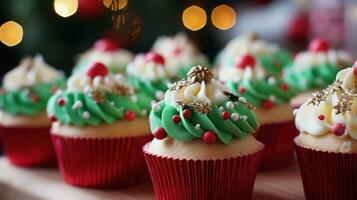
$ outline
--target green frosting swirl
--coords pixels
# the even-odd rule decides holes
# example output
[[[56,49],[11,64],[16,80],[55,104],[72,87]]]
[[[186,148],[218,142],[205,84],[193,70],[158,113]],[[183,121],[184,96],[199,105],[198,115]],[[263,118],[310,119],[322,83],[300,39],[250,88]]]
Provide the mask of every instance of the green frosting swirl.
[[[240,88],[244,88],[244,92],[239,94],[244,97],[250,103],[257,107],[261,107],[266,100],[269,100],[273,102],[273,105],[280,105],[284,103],[288,103],[294,95],[293,91],[288,87],[284,89],[282,88],[283,82],[279,79],[275,79],[275,83],[269,83],[268,78],[264,79],[251,79],[245,78],[239,82],[225,82],[226,86],[230,89],[228,90],[238,93]]]
[[[141,93],[133,94],[136,98],[135,102],[130,98],[133,96],[122,96],[109,93],[104,93],[104,98],[103,102],[97,103],[88,93],[69,91],[62,92],[59,92],[52,96],[49,101],[47,107],[48,116],[55,116],[57,120],[64,124],[68,124],[78,126],[84,126],[88,125],[97,126],[104,123],[111,124],[117,119],[124,119],[126,111],[131,111],[135,113],[136,117],[142,117],[146,115],[145,113],[150,111],[151,107],[150,106],[151,99],[144,94]],[[61,98],[65,101],[64,106],[58,103]],[[81,106],[77,106],[79,102]]]
[[[33,87],[16,90],[3,91],[0,95],[0,104],[1,110],[7,113],[14,115],[26,115],[30,116],[38,114],[46,109],[47,102],[55,90],[56,89],[63,88],[65,85],[65,79],[60,79],[56,81],[51,83],[45,83],[33,86]]]
[[[152,99],[156,99],[157,98],[156,93],[158,91],[160,91],[164,93],[167,89],[167,85],[169,82],[169,80],[162,79],[154,81],[143,81],[137,77],[131,76],[130,75],[129,80],[131,84],[132,85],[140,91],[151,97]]]
[[[258,126],[256,118],[253,112],[242,102],[233,102],[234,108],[227,106],[228,100],[219,105],[212,105],[211,110],[207,115],[196,111],[191,107],[187,106],[175,108],[175,107],[168,105],[162,100],[159,104],[159,109],[155,110],[152,110],[149,117],[151,130],[153,133],[159,128],[164,128],[168,135],[174,139],[184,142],[199,138],[202,138],[205,132],[210,131],[214,132],[219,140],[220,141],[225,144],[229,144],[233,138],[241,139],[255,132]],[[229,114],[235,113],[239,116],[244,116],[245,119],[241,119],[233,120],[230,116],[227,120],[222,119],[221,114],[223,110],[229,112]],[[191,114],[189,117],[185,118],[183,112],[185,109],[189,109]],[[180,123],[174,123],[172,119],[177,114],[180,118]]]
[[[323,64],[316,66],[312,66],[311,68],[297,72],[293,71],[292,68],[287,68],[284,74],[284,79],[287,83],[296,93],[301,92],[307,91],[313,89],[321,89],[326,87],[333,82],[337,74],[340,69],[336,64],[332,64],[328,63],[327,64]]]

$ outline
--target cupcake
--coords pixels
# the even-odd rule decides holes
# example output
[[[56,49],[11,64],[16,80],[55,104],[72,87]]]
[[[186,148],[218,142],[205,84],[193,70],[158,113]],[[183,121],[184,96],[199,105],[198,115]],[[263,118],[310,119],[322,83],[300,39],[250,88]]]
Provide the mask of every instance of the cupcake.
[[[219,68],[223,68],[219,73],[230,73],[233,69],[237,62],[238,57],[244,55],[248,54],[253,56],[259,62],[266,72],[270,75],[280,76],[283,68],[287,66],[291,62],[289,53],[278,46],[279,45],[269,43],[263,40],[258,39],[256,35],[251,33],[249,34],[245,34],[238,36],[229,42],[223,50],[219,54],[216,60],[216,66]]]
[[[340,69],[348,67],[352,64],[352,60],[349,54],[342,50],[337,50],[331,49],[329,44],[326,40],[317,38],[311,41],[308,48],[308,51],[301,52],[296,55],[294,61],[288,66],[284,72],[284,79],[288,84],[293,91],[298,95],[292,99],[291,103],[293,107],[299,107],[303,103],[310,97],[312,93],[318,90],[326,87],[333,82],[336,75]]]
[[[93,47],[85,52],[79,56],[79,59],[73,70],[73,73],[85,73],[88,67],[91,63],[95,62],[99,62],[104,64],[108,68],[111,73],[118,73],[125,74],[127,64],[133,59],[132,53],[125,49],[121,48],[117,42],[110,39],[100,39],[94,43]]]
[[[251,199],[255,177],[263,151],[264,145],[254,139],[252,135],[257,130],[258,124],[249,104],[232,94],[218,81],[212,78],[212,74],[206,67],[196,66],[189,71],[186,79],[171,85],[165,94],[165,98],[160,102],[153,104],[149,118],[150,122],[150,127],[155,139],[144,146],[143,150],[153,183],[156,199]]]
[[[157,53],[153,52],[149,52],[149,53],[137,55],[132,62],[128,64],[127,72],[128,78],[133,86],[147,95],[154,99],[158,100],[162,100],[164,96],[164,93],[167,89],[167,85],[170,81],[169,80],[169,76],[168,69],[165,64],[165,60],[164,57]]]
[[[290,100],[294,95],[286,83],[282,81],[280,77],[274,75],[265,69],[261,61],[251,54],[237,55],[234,65],[221,65],[218,70],[219,76],[219,80],[223,81],[230,91],[240,96],[249,103],[257,107],[255,111],[260,125],[259,129],[255,136],[260,141],[265,144],[265,152],[261,164],[261,169],[275,169],[289,165],[294,161],[294,150],[293,139],[296,135],[296,131],[294,126],[293,111],[289,104]]]
[[[46,114],[46,104],[51,95],[59,88],[65,85],[65,79],[63,73],[46,64],[41,56],[38,55],[33,58],[29,57],[23,59],[19,65],[4,75],[1,93],[0,94],[0,126],[2,130],[4,152],[11,163],[20,166],[41,166],[54,164],[55,158],[49,132],[51,123]]]
[[[51,133],[61,174],[66,182],[70,184],[83,187],[100,188],[106,188],[127,185],[135,183],[143,179],[146,173],[145,161],[140,148],[146,143],[152,139],[147,118],[147,113],[149,112],[151,99],[145,95],[134,91],[132,87],[124,83],[121,76],[109,74],[107,69],[102,63],[93,63],[88,68],[85,74],[74,74],[68,80],[66,90],[58,92],[50,98],[47,108],[47,112],[50,117],[56,121],[52,123]]]
[[[337,74],[335,82],[325,89],[314,93],[308,101],[302,104],[300,108],[296,111],[295,123],[300,133],[295,139],[296,152],[300,166],[306,199],[322,199],[326,200],[339,199],[344,199],[348,200],[357,199],[357,131],[357,63],[351,68],[347,68],[342,70]]]
[[[187,36],[187,35],[183,33],[179,33],[174,36],[161,36],[157,39],[153,45],[152,50],[157,53],[161,54],[165,58],[167,69],[168,67],[168,72],[170,77],[176,77],[177,80],[179,80],[186,77],[187,72],[189,71],[192,66],[199,64],[208,64],[208,59],[201,53],[199,51],[193,43]]]

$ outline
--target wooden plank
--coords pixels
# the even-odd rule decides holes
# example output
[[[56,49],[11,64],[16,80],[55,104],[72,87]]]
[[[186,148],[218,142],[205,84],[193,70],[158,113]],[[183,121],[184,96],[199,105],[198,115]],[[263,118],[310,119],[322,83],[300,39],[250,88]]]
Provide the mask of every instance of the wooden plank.
[[[78,188],[65,184],[56,169],[37,169],[35,168],[27,169],[11,166],[5,158],[0,158],[0,199],[8,199],[15,200],[20,199],[35,200],[76,200],[80,199],[93,200],[103,200],[126,199],[131,200],[135,199],[150,200],[154,199],[153,191],[150,182],[148,182],[133,186],[114,190],[98,190]],[[272,199],[276,200],[295,199],[304,199],[301,179],[297,165],[283,170],[267,172],[260,172],[257,176],[253,198],[255,200],[267,200]]]

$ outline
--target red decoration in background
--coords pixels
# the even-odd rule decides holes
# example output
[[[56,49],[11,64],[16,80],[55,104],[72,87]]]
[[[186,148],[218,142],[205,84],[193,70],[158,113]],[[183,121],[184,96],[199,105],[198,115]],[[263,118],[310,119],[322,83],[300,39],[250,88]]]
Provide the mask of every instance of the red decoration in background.
[[[178,124],[181,120],[179,115],[175,115],[172,117],[172,121],[176,124]]]
[[[167,134],[164,128],[160,127],[156,129],[153,134],[155,138],[160,140],[164,139],[167,135]]]
[[[108,52],[115,51],[120,48],[119,44],[115,41],[111,39],[105,38],[98,40],[94,43],[93,47],[95,47],[93,48],[99,51],[107,52],[108,50]]]
[[[355,75],[357,76],[357,60],[356,60],[353,66],[353,70]]]
[[[236,67],[243,69],[245,69],[247,67],[252,67],[252,69],[255,65],[255,58],[252,56],[248,54],[241,56],[237,58],[236,63]]]
[[[90,77],[92,79],[96,77],[97,76],[103,76],[101,77],[107,76],[109,72],[105,65],[101,63],[97,62],[94,63],[93,62],[86,72],[86,75]]]
[[[49,117],[50,122],[54,122],[58,120],[57,119],[56,116],[52,115]]]
[[[164,57],[159,54],[155,52],[150,52],[145,55],[145,59],[148,61],[150,61],[161,64],[162,65],[166,64],[165,63],[165,61]]]
[[[208,131],[204,133],[203,138],[202,138],[205,143],[208,144],[215,144],[217,142],[217,138],[215,134],[211,131]]]
[[[228,120],[230,117],[230,113],[226,111],[223,111],[221,115],[221,118],[224,120]]]
[[[282,83],[281,85],[281,89],[284,91],[287,91],[289,88],[287,84],[286,83]]]
[[[185,109],[184,108],[183,113],[184,118],[190,118],[191,116],[191,111],[189,109]]]
[[[39,98],[36,94],[32,94],[30,97],[32,102],[38,102]]]
[[[239,87],[239,89],[238,89],[240,94],[241,94],[245,93],[246,89],[243,87]]]
[[[288,25],[287,29],[287,33],[290,40],[294,41],[301,42],[307,41],[309,29],[309,22],[308,15],[304,13],[297,13],[292,19]]]
[[[59,106],[64,106],[66,102],[63,98],[58,99],[58,102],[57,102]]]
[[[78,0],[78,12],[80,16],[81,17],[85,19],[93,19],[101,15],[103,15],[102,14],[104,10],[104,6],[102,2],[102,0]]]
[[[269,100],[265,100],[262,105],[263,108],[265,109],[269,109],[273,108],[274,104],[271,100],[267,99]]]
[[[329,50],[330,46],[330,44],[324,39],[320,38],[316,38],[314,39],[310,42],[308,47],[309,51],[316,52],[325,52]]]
[[[136,116],[135,112],[134,112],[130,110],[129,110],[125,112],[124,116],[127,121],[131,121],[135,119],[136,117]]]

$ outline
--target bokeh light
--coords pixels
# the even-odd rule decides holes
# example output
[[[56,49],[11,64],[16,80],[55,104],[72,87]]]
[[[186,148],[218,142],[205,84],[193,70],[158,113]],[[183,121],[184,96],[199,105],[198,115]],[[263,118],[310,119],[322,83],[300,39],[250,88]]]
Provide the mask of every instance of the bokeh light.
[[[9,21],[0,26],[0,39],[2,43],[10,47],[14,46],[18,44],[22,41],[23,35],[23,29],[21,25],[14,21]]]
[[[222,30],[226,30],[231,28],[235,25],[236,21],[236,13],[233,8],[227,5],[223,4],[214,8],[211,14],[211,20],[213,25],[217,28]]]
[[[78,0],[54,0],[54,8],[56,13],[62,17],[66,18],[67,17],[71,16],[76,13],[76,12],[78,8]]]
[[[114,11],[116,11],[122,9],[126,7],[128,3],[128,0],[103,0],[103,3],[105,7],[109,8]]]
[[[182,18],[183,23],[185,27],[193,31],[196,31],[202,29],[206,24],[207,20],[207,16],[205,10],[198,6],[194,5],[187,8],[183,11]]]

